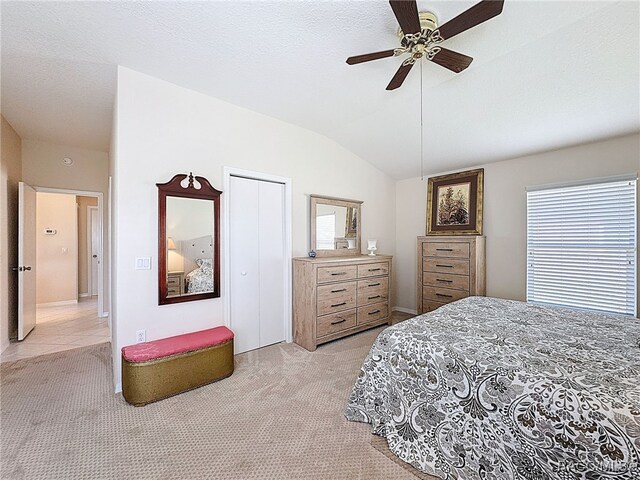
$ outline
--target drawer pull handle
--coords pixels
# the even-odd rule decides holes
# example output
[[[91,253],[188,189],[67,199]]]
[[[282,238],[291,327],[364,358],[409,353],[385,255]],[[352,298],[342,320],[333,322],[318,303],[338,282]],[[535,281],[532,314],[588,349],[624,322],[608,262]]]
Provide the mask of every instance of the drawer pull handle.
[[[453,281],[452,280],[440,279],[436,279],[436,281],[446,283],[453,283]]]
[[[453,298],[453,296],[451,295],[436,293],[436,296],[440,297]]]
[[[382,269],[380,268],[375,268],[371,269],[368,269],[369,272],[379,271]]]
[[[380,313],[381,312],[379,309],[368,313],[368,315],[372,315]]]
[[[332,276],[335,276],[344,275],[348,272],[338,272],[334,273],[331,273]]]
[[[453,251],[453,249],[441,248],[437,248],[434,250],[439,251],[444,251],[449,252]]]
[[[379,281],[378,283],[375,283],[367,285],[369,287],[379,286],[380,285]]]
[[[338,320],[340,321],[331,322],[331,325],[336,325],[346,322],[346,319],[342,318],[344,319]]]
[[[331,293],[337,293],[347,291],[346,287],[341,289],[335,290],[331,290]]]
[[[337,307],[341,306],[346,305],[346,302],[341,302],[343,303],[333,304],[332,303],[331,307]]]
[[[453,265],[446,265],[436,264],[436,267],[445,268],[453,268]]]
[[[376,296],[372,296],[368,297],[368,300],[379,298],[380,298],[380,295],[374,295]]]

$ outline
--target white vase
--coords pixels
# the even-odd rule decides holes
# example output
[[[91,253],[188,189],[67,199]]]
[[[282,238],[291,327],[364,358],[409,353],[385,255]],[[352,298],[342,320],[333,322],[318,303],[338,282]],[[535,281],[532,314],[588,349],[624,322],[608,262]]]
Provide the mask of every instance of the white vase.
[[[375,253],[377,249],[377,240],[373,239],[374,240],[368,240],[368,246],[369,256],[373,256],[377,255]]]

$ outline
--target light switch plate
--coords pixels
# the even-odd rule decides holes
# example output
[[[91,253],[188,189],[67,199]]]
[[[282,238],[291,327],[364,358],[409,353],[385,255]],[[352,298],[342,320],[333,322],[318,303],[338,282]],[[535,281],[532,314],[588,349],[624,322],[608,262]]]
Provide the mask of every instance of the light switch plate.
[[[136,257],[135,262],[135,269],[138,270],[150,270],[151,268],[151,257]]]

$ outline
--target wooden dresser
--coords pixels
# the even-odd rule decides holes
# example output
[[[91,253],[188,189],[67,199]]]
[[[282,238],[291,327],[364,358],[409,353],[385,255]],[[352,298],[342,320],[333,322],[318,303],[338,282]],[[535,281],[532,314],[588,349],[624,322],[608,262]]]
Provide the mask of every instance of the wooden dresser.
[[[390,283],[392,263],[392,257],[383,255],[370,256],[366,255],[357,256],[318,258],[299,257],[293,259],[293,315],[294,341],[308,350],[313,351],[320,344],[362,331],[380,325],[390,322]]]
[[[433,310],[445,304],[470,296],[485,296],[485,236],[418,236],[417,243],[417,313],[425,313]]]

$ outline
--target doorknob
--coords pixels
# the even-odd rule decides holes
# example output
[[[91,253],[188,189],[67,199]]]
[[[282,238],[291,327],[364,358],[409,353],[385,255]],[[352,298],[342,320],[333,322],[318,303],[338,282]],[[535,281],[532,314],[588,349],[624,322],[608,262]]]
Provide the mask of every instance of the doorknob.
[[[29,266],[25,266],[24,265],[23,270],[27,271],[31,271],[32,268]]]
[[[97,258],[97,255],[93,254],[95,255],[92,255],[93,258]]]
[[[16,271],[20,272],[25,271],[30,271],[32,268],[29,266],[22,266],[18,267],[14,267],[13,266],[12,271]]]

